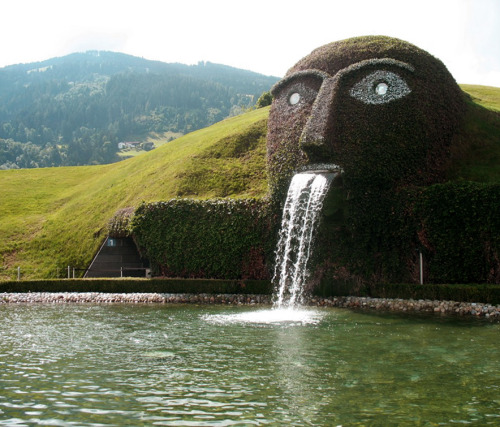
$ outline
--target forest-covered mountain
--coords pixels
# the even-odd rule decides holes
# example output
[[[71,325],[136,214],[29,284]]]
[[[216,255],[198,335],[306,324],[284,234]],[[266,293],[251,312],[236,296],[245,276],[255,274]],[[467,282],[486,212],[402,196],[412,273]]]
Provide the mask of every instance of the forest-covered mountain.
[[[36,63],[13,65],[0,69],[0,169],[23,168],[110,163],[117,160],[118,142],[143,140],[150,132],[169,132],[186,133],[208,126],[255,104],[259,96],[273,85],[279,78],[208,62],[201,62],[196,65],[172,64],[148,60],[116,52],[90,51],[85,53],[77,53]]]

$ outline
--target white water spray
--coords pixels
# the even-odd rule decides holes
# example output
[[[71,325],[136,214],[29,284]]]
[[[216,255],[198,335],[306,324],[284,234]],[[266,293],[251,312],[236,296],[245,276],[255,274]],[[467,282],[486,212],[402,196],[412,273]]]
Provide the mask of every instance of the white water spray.
[[[299,173],[294,176],[290,185],[283,213],[280,233],[276,253],[276,262],[273,281],[277,284],[277,291],[274,296],[274,307],[270,310],[246,311],[228,315],[213,315],[205,317],[207,321],[219,323],[244,323],[294,325],[317,324],[321,319],[324,313],[307,308],[301,308],[303,288],[308,277],[307,264],[311,251],[317,220],[322,207],[324,198],[332,181],[337,174],[331,170],[340,171],[335,165],[312,165],[306,173]]]
[[[317,220],[322,207],[324,199],[335,173],[299,173],[294,176],[289,188],[283,213],[278,245],[276,251],[276,261],[273,281],[278,283],[275,298],[275,308],[293,308],[302,303],[303,291],[308,275],[307,264],[310,256]]]

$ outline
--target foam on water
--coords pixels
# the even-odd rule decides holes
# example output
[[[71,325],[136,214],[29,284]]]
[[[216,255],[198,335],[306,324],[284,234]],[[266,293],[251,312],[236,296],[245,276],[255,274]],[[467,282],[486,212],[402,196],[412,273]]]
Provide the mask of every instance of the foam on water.
[[[321,320],[324,314],[318,310],[302,308],[295,308],[289,307],[280,309],[276,308],[264,310],[250,311],[240,312],[232,314],[216,315],[210,315],[204,316],[205,320],[212,323],[225,324],[237,323],[260,324],[282,324],[293,325],[298,324],[302,325],[309,324],[318,324]]]

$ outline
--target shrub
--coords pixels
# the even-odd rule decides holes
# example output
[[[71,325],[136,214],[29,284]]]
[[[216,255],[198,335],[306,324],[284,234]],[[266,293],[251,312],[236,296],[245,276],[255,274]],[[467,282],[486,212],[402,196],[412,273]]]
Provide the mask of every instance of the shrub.
[[[271,105],[272,101],[272,96],[270,92],[268,91],[267,91],[263,93],[262,94],[257,101],[256,106],[256,108],[260,108],[265,107]]]
[[[467,283],[471,282],[488,283],[500,283],[500,184],[484,184],[468,182],[459,182],[432,186],[426,189],[416,201],[415,214],[420,223],[418,231],[419,242],[424,252],[427,266],[426,271],[428,280],[435,283]]]
[[[183,293],[236,294],[271,294],[270,281],[234,280],[166,279],[141,280],[128,278],[126,279],[80,279],[46,280],[14,281],[0,282],[0,292],[92,292],[115,293]]]
[[[110,237],[119,238],[130,237],[130,222],[135,210],[132,206],[131,207],[118,210],[111,219],[108,224],[108,234]]]
[[[149,259],[155,275],[174,277],[193,277],[235,279],[269,279],[276,231],[276,221],[271,212],[270,204],[266,201],[249,199],[241,200],[229,200],[219,199],[211,200],[173,199],[166,202],[143,204],[137,209],[132,224],[132,232],[142,254]]]

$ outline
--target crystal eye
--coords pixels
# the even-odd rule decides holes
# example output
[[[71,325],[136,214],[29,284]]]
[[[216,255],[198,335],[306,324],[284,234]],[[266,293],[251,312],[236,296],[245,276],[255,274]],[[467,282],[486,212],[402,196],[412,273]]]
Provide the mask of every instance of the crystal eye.
[[[301,97],[299,93],[295,92],[290,95],[289,100],[290,105],[295,105],[300,101]]]
[[[350,90],[350,96],[366,104],[384,104],[402,98],[412,92],[405,80],[400,76],[394,72],[382,70],[378,70],[366,76],[353,86]]]
[[[388,85],[385,83],[379,83],[375,88],[375,93],[380,96],[382,96],[386,94],[388,89]]]

